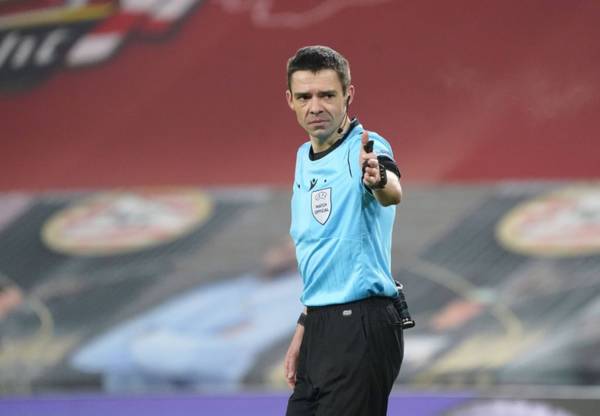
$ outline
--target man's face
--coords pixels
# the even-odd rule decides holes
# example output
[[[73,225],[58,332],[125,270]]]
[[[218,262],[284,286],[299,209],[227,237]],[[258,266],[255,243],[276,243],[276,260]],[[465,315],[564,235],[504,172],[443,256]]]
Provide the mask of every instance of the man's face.
[[[308,70],[295,71],[292,75],[290,85],[290,90],[285,91],[289,107],[296,113],[297,120],[301,127],[308,133],[311,138],[315,138],[321,141],[325,141],[331,137],[341,125],[346,113],[346,96],[351,103],[354,93],[354,89],[352,85],[348,87],[347,96],[343,94],[342,85],[336,72],[331,69],[325,69],[315,73]]]

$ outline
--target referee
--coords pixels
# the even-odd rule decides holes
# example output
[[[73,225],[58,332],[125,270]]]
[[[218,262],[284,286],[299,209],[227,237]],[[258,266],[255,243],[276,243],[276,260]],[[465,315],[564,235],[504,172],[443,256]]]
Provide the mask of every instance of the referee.
[[[390,267],[392,231],[396,206],[401,200],[400,174],[388,142],[376,133],[366,131],[357,119],[349,119],[348,108],[355,96],[355,87],[351,85],[349,64],[341,54],[325,46],[309,46],[300,49],[287,62],[287,103],[296,115],[297,121],[309,136],[309,141],[300,146],[297,153],[291,208],[292,214],[290,233],[295,243],[298,266],[304,285],[301,300],[305,306],[285,358],[285,377],[293,392],[288,401],[287,416],[374,416],[386,414],[389,394],[400,369],[403,357],[403,336],[400,317],[391,299],[397,294]]]

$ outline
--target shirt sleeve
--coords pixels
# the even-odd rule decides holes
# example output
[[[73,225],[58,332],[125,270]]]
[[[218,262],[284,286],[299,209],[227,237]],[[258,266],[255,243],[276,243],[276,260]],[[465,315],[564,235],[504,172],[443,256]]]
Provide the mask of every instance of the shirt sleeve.
[[[382,137],[377,134],[373,134],[369,133],[369,139],[374,141],[373,151],[377,156],[378,162],[384,166],[386,170],[390,171],[397,175],[398,178],[401,178],[401,173],[394,159],[393,152],[389,143]],[[372,190],[367,186],[363,184],[365,190],[372,194]]]
[[[373,151],[377,156],[379,164],[383,164],[386,169],[396,174],[400,179],[401,174],[399,169],[394,159],[393,152],[389,143],[385,139],[375,133],[370,139],[374,140],[374,144]]]
[[[380,155],[382,156],[377,156],[378,162],[385,167],[385,169],[390,171],[394,173],[399,178],[401,178],[401,173],[395,161],[387,156]]]

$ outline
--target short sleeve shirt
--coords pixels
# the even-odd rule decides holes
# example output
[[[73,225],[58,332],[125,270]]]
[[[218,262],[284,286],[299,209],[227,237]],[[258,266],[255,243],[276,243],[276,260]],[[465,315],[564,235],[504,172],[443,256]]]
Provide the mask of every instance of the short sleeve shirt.
[[[351,129],[337,146],[324,156],[314,160],[310,158],[311,142],[304,143],[297,152],[295,175],[291,207],[292,215],[290,233],[295,243],[298,266],[304,285],[301,301],[308,306],[318,306],[345,303],[373,296],[394,296],[396,291],[391,272],[391,250],[392,232],[395,216],[395,206],[382,207],[362,182],[362,169],[359,160],[363,127],[357,122],[353,122]],[[373,132],[369,132],[369,140],[374,140],[374,152],[379,156],[384,156],[393,160],[393,153],[390,145],[384,138]]]

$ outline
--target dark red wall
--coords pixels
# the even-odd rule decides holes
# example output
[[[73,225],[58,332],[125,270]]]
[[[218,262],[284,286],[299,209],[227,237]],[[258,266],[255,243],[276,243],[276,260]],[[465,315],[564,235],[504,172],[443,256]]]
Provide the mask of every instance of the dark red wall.
[[[567,0],[356,1],[301,2],[279,0],[270,19],[251,18],[252,6],[260,6],[261,1],[246,1],[246,11],[226,10],[221,1],[207,1],[193,12],[174,36],[160,42],[129,41],[114,59],[93,68],[60,70],[39,85],[26,91],[0,95],[0,190],[107,187],[141,185],[190,184],[207,185],[270,184],[287,186],[291,182],[295,150],[306,139],[284,101],[286,59],[301,45],[321,43],[334,47],[350,58],[357,97],[351,109],[368,129],[379,131],[391,141],[406,181],[469,181],[511,179],[597,178],[600,174],[600,1]]]

